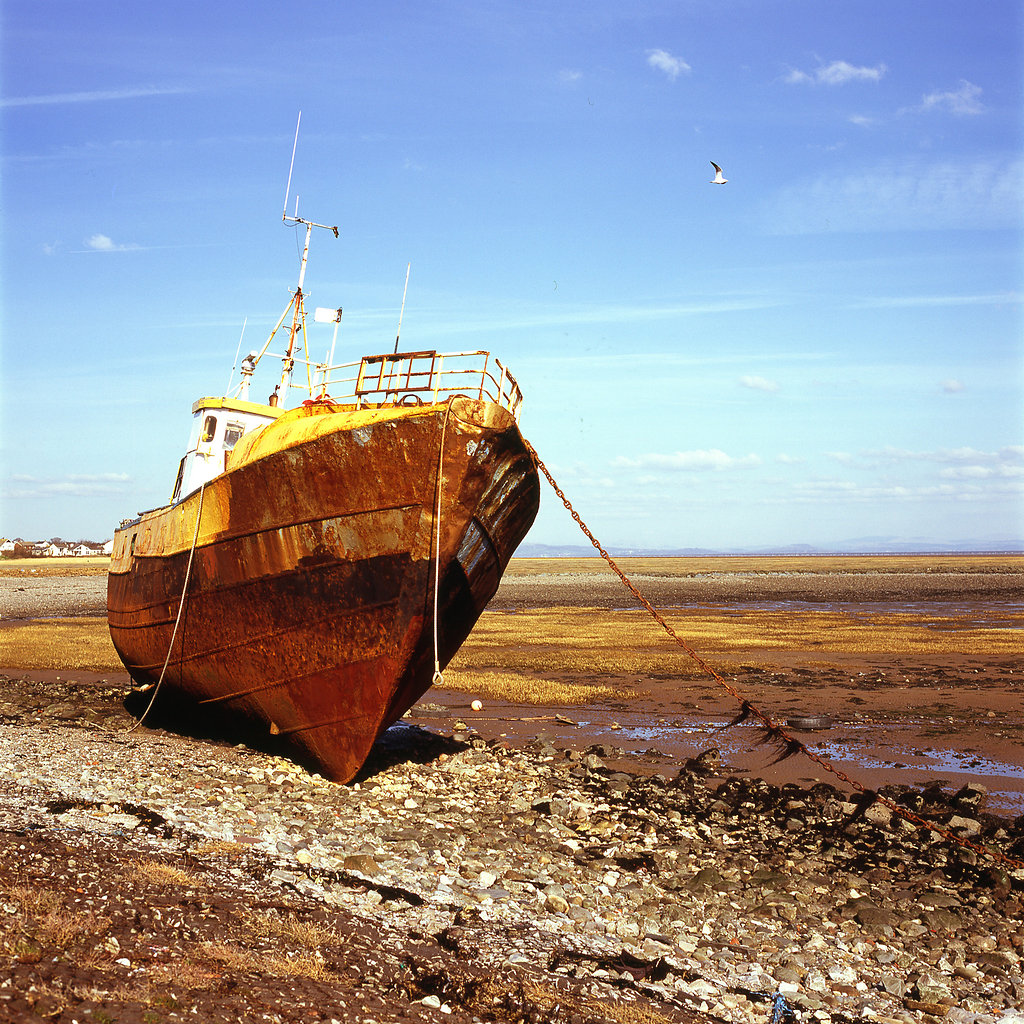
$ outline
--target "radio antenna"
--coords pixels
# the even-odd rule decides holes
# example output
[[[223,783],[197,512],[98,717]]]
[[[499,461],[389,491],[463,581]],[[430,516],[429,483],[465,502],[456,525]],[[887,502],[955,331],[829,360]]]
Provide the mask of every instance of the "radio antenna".
[[[298,284],[290,302],[274,331],[284,323],[289,311],[293,312],[286,352],[282,358],[283,366],[280,388],[285,395],[289,386],[295,361],[295,351],[298,335],[302,337],[301,344],[305,347],[305,313],[303,288],[312,228],[317,227],[332,231],[335,237],[339,237],[339,227],[318,223],[298,216],[297,201],[294,215],[288,216],[287,209],[301,118],[301,109],[298,117],[282,217],[283,223],[301,224],[305,226],[305,239],[300,264]],[[273,331],[264,348],[264,352],[273,337]],[[305,348],[307,360],[307,374],[309,369],[308,356],[308,348]]]
[[[231,370],[227,387],[225,391],[225,398],[229,393],[233,376],[238,364],[238,359],[247,322],[247,317],[244,317],[235,357],[234,363]]]
[[[399,340],[407,292],[411,262],[407,264],[407,270],[398,326],[396,334],[396,339],[394,352],[397,354],[399,349]]]
[[[288,178],[284,200],[282,219],[287,220],[287,209],[296,152],[299,133],[299,128],[301,121],[301,109],[298,113],[297,123]]]

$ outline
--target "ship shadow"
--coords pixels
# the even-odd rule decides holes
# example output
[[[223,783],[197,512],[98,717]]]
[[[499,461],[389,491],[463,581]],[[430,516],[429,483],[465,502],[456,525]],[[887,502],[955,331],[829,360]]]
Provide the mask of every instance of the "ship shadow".
[[[283,738],[269,733],[264,723],[174,697],[162,698],[147,711],[151,696],[149,691],[133,690],[124,697],[123,705],[132,718],[143,719],[146,729],[163,731],[182,737],[223,746],[242,746],[255,752],[281,757],[300,766],[312,774],[323,774],[322,767]],[[364,765],[349,784],[365,782],[395,766],[406,763],[429,765],[444,755],[450,756],[468,748],[469,744],[419,726],[400,721],[388,728],[376,741]]]
[[[429,730],[420,726],[400,721],[391,726],[378,738],[362,768],[352,781],[356,783],[364,782],[398,764],[414,764],[425,766],[433,763],[443,756],[451,756],[469,748],[471,744]]]

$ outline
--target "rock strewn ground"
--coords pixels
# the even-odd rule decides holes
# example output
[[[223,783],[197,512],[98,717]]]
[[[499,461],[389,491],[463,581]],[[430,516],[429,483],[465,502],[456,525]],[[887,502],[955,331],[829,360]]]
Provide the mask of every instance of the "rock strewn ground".
[[[813,603],[882,602],[975,601],[1019,603],[1024,587],[1024,575],[1010,567],[999,571],[959,572],[885,571],[855,572],[802,572],[768,571],[695,573],[689,576],[647,574],[630,570],[628,574],[633,583],[658,608],[707,603],[753,603],[779,601],[800,601]],[[507,572],[489,606],[493,610],[530,607],[575,606],[579,607],[634,608],[640,605],[613,573],[553,572],[528,576]]]
[[[998,570],[951,572],[918,571],[812,572],[760,571],[740,572],[707,571],[690,575],[659,575],[632,571],[631,579],[656,606],[667,607],[714,602],[754,603],[779,600],[812,602],[971,601],[975,600],[1019,602],[1024,589],[1024,577],[1012,564]],[[106,613],[106,574],[92,569],[93,574],[59,575],[52,566],[45,575],[27,569],[0,577],[0,613],[6,619]],[[534,575],[517,574],[512,563],[489,606],[493,610],[530,607],[573,606],[613,608],[639,607],[637,603],[613,573],[558,571]]]
[[[599,750],[565,752],[541,737],[526,750],[399,728],[356,785],[337,787],[270,753],[145,728],[125,733],[132,722],[110,687],[4,680],[0,699],[0,1019],[103,1021],[241,1020],[298,1021],[766,1021],[776,991],[805,1018],[825,1022],[946,1020],[967,1024],[1021,1020],[1024,872],[892,819],[880,803],[850,801],[824,785],[778,789],[751,778],[709,788],[707,765],[692,761],[673,780],[611,771]],[[1024,822],[985,816],[980,787],[960,792],[902,790],[892,794],[931,820],[1024,858]]]
[[[106,613],[107,575],[51,576],[26,574],[0,577],[0,615],[5,619],[20,619]]]

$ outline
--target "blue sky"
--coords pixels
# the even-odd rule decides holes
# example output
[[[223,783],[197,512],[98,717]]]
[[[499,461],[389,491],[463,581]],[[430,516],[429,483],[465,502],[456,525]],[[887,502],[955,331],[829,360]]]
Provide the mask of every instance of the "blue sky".
[[[109,0],[5,0],[2,19],[3,363],[0,533],[10,536],[108,539],[119,520],[168,500],[195,398],[224,391],[243,323],[246,347],[259,347],[286,304],[298,270],[295,231],[279,221],[297,114],[303,115],[292,189],[301,215],[340,226],[340,239],[315,233],[306,285],[312,305],[345,307],[338,354],[352,359],[393,346],[407,262],[412,268],[402,330],[403,348],[490,349],[512,369],[527,396],[521,425],[583,516],[607,545],[751,550],[793,544],[881,547],[906,541],[986,547],[1024,540],[1022,9],[1018,2],[747,0],[374,3],[126,4]],[[583,540],[553,495],[546,492],[531,542],[560,545]],[[723,166],[729,184],[712,187],[711,159]]]

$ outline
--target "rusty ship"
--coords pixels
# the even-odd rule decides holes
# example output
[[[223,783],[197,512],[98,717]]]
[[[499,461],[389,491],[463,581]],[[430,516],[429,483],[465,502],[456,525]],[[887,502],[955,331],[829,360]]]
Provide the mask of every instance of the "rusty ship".
[[[108,580],[108,623],[113,644],[136,684],[152,691],[151,701],[172,699],[199,717],[215,710],[282,739],[296,756],[338,782],[355,777],[377,738],[437,681],[494,593],[509,559],[533,522],[539,503],[538,473],[517,424],[523,395],[511,374],[490,352],[399,351],[401,316],[393,350],[344,365],[332,365],[342,309],[316,309],[311,320],[335,325],[330,354],[324,363],[310,359],[303,285],[312,230],[329,226],[299,218],[297,209],[282,219],[306,230],[298,286],[264,347],[243,359],[239,384],[220,397],[204,397],[193,403],[191,432],[169,504],[124,521],[116,531]],[[282,359],[280,379],[265,403],[249,398],[255,372],[268,356]]]

